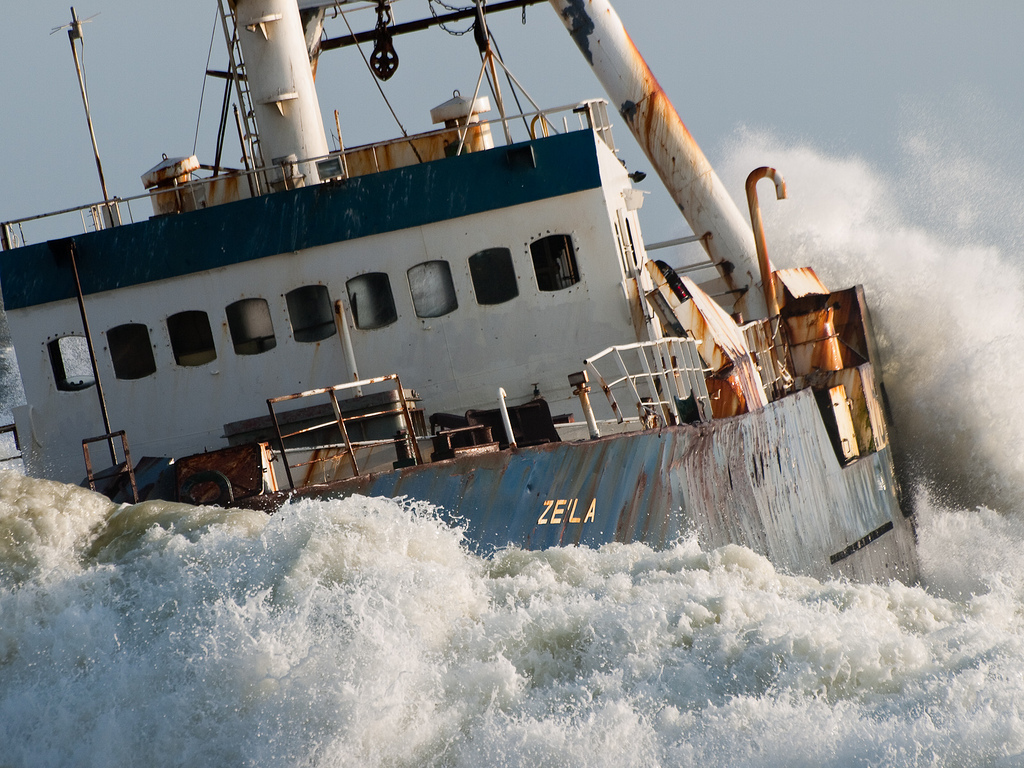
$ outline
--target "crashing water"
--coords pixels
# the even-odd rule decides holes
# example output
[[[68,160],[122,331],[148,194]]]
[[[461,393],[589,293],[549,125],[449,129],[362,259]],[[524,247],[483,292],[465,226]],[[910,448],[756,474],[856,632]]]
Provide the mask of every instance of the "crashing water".
[[[731,188],[741,188],[749,169],[769,163],[784,172],[790,199],[776,203],[769,183],[758,189],[772,263],[782,268],[812,265],[828,287],[864,284],[883,363],[885,383],[897,429],[901,461],[917,482],[953,505],[972,507],[981,503],[1004,510],[1024,510],[1024,453],[1017,449],[1024,432],[1024,347],[1019,340],[1024,337],[1024,200],[1012,161],[997,167],[992,147],[978,136],[999,133],[991,124],[982,129],[971,120],[957,132],[927,119],[937,113],[931,110],[919,117],[923,126],[908,129],[899,171],[885,175],[857,157],[835,157],[756,133],[741,134],[722,174]]]
[[[83,490],[8,474],[0,482],[0,618],[0,764],[7,766],[295,766],[1018,765],[1024,760],[1022,590],[1020,523],[989,512],[924,511],[921,540],[925,574],[938,588],[817,581],[778,573],[766,560],[739,546],[705,552],[689,539],[662,553],[637,544],[529,553],[513,549],[484,560],[467,552],[458,532],[439,522],[426,505],[365,498],[294,503],[275,516],[150,502],[121,508]]]
[[[941,209],[936,189],[903,189],[857,158],[836,158],[751,133],[737,142],[722,177],[738,189],[746,170],[767,161],[784,171],[792,198],[784,204],[762,199],[772,258],[781,267],[812,263],[829,286],[865,282],[887,368],[886,381],[916,499],[923,585],[856,585],[786,575],[743,547],[704,550],[691,538],[661,553],[640,545],[530,552],[511,550],[481,559],[423,503],[363,499],[296,502],[274,516],[153,502],[120,507],[79,488],[0,474],[0,766],[878,766],[1024,766],[1024,497],[1021,415],[1004,404],[1021,402],[1023,290],[1010,223],[1024,224],[1024,213],[1009,203],[999,210],[1003,229],[978,236],[972,196]],[[909,136],[908,166],[930,146],[926,133]],[[903,176],[932,182],[919,168]]]

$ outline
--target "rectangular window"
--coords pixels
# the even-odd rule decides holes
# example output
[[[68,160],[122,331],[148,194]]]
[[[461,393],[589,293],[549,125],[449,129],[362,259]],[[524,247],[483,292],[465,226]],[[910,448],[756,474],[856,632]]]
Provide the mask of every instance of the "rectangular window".
[[[422,263],[410,268],[407,273],[416,314],[421,318],[429,318],[442,316],[456,310],[458,303],[448,261],[436,260]]]
[[[333,336],[336,332],[332,303],[326,285],[306,285],[286,293],[286,300],[294,338],[299,342],[307,343],[316,342]]]
[[[346,283],[353,319],[358,329],[375,329],[389,325],[397,320],[397,313],[387,273],[377,272],[365,274],[351,279]]]
[[[556,291],[566,289],[580,281],[574,248],[571,235],[557,234],[542,238],[531,243],[530,248],[539,290],[544,291]]]
[[[229,329],[235,352],[240,355],[256,355],[273,349],[277,345],[268,304],[266,300],[261,298],[249,298],[235,302],[226,308]]]
[[[118,379],[131,380],[140,379],[155,373],[156,367],[153,351],[147,326],[139,323],[128,323],[109,329],[106,333],[109,350],[115,375]]]
[[[203,365],[215,360],[217,356],[210,323],[207,313],[203,311],[184,311],[168,317],[166,321],[175,362],[180,366],[191,367]]]
[[[491,248],[477,253],[469,257],[470,272],[478,303],[482,305],[494,305],[506,302],[516,297],[519,293],[511,251],[506,248]]]
[[[96,384],[89,353],[87,339],[81,335],[70,335],[55,339],[47,344],[50,361],[57,389],[63,391],[76,391],[88,388]]]

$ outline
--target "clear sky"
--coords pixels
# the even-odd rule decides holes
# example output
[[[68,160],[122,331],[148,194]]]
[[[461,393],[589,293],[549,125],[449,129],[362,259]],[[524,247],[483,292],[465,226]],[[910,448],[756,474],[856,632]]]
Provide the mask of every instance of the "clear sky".
[[[855,2],[732,0],[612,0],[626,26],[699,143],[714,163],[741,130],[767,130],[784,142],[806,144],[822,152],[858,156],[881,168],[898,162],[908,134],[927,122],[955,142],[982,135],[992,162],[1024,170],[1020,149],[1024,135],[1024,3],[1019,0],[862,0]],[[143,192],[139,177],[162,157],[192,154],[216,7],[216,0],[83,0],[75,7],[81,19],[97,15],[86,25],[85,62],[99,146],[111,194],[126,197]],[[97,200],[100,193],[66,32],[49,33],[71,19],[68,2],[7,0],[0,63],[4,84],[0,123],[3,170],[0,174],[0,221]],[[507,13],[491,25],[507,63],[537,101],[547,106],[604,95],[549,5],[530,7],[525,28],[518,12]],[[454,38],[435,30],[395,40],[402,65],[385,87],[409,132],[429,129],[429,108],[448,99],[455,88],[471,94],[478,68],[472,36]],[[333,127],[333,109],[339,109],[347,146],[398,134],[363,64],[352,51],[326,53],[317,78],[323,111]],[[201,162],[211,162],[222,83],[208,82],[197,149]],[[645,216],[648,236],[667,237],[686,229],[658,190]],[[398,22],[429,15],[427,0],[401,0],[394,5]],[[616,131],[629,167],[650,169],[621,126]],[[224,67],[223,39],[216,33],[211,67]],[[364,12],[352,23],[358,31],[373,25]],[[228,141],[228,159],[237,160],[237,141]],[[339,20],[327,31],[338,36],[347,31]],[[653,175],[644,186],[657,191]]]

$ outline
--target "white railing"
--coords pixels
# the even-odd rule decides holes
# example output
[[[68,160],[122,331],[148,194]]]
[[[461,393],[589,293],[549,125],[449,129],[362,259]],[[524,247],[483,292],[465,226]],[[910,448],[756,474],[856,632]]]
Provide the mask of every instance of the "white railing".
[[[710,420],[712,411],[705,378],[708,372],[698,352],[698,341],[688,338],[669,338],[656,341],[613,346],[585,360],[585,364],[599,383],[618,422],[625,421],[620,401],[634,403],[639,419],[648,427]]]
[[[282,177],[282,166],[272,165],[253,170],[219,169],[218,175],[199,178],[167,188],[156,189],[134,196],[94,202],[61,210],[0,222],[0,250],[7,250],[50,239],[135,222],[138,212],[132,210],[132,202],[170,194],[190,201],[192,210],[214,204],[206,189],[230,176],[239,177],[240,188],[252,195],[271,186],[268,182]],[[521,123],[523,134],[521,141],[545,137],[554,133],[592,129],[614,151],[614,144],[605,100],[597,99],[473,123],[472,128],[502,124],[510,127]],[[427,132],[343,149],[321,157],[296,159],[294,165],[332,161],[338,163],[340,178],[347,176],[345,159],[355,153],[378,150],[450,133],[452,128],[442,128]],[[26,224],[41,225],[42,238],[26,236]],[[137,218],[142,221],[153,214],[146,209]],[[213,171],[209,166],[202,166],[202,170]],[[554,118],[560,115],[559,125]]]

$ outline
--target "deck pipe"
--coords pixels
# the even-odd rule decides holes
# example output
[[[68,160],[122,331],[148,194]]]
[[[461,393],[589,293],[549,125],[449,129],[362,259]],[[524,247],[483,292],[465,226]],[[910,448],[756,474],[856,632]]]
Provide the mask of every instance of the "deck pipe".
[[[756,190],[757,182],[765,178],[771,179],[775,186],[777,198],[779,200],[788,198],[783,176],[772,167],[760,167],[751,172],[746,179],[745,187],[752,228],[754,235],[762,283],[769,317],[777,317],[780,311],[772,277],[772,268],[766,245],[763,222]]]

